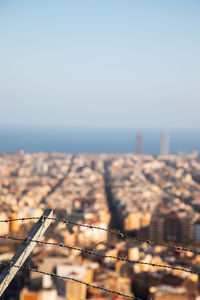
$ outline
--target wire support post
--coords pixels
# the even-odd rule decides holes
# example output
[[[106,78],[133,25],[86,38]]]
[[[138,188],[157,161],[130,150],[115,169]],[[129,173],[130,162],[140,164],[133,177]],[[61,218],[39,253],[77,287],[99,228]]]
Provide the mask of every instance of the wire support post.
[[[0,297],[1,297],[3,293],[10,283],[18,271],[20,269],[15,266],[19,266],[22,267],[22,266],[34,248],[37,244],[37,240],[41,239],[40,238],[45,232],[51,223],[52,222],[53,214],[53,210],[49,209],[47,209],[39,219],[37,223],[36,223],[27,237],[12,258],[8,266],[4,269],[0,275]]]

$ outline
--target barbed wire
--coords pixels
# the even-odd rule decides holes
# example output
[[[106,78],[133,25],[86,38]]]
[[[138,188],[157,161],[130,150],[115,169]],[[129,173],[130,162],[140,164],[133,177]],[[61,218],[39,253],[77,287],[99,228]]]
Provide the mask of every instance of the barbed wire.
[[[101,253],[94,250],[84,249],[76,247],[66,245],[62,243],[48,242],[30,239],[28,240],[10,236],[6,235],[0,235],[0,238],[5,239],[9,239],[22,242],[34,242],[38,244],[42,244],[52,246],[58,246],[62,248],[66,248],[99,257],[113,259],[121,261],[128,263],[135,264],[148,265],[154,267],[170,269],[198,275],[200,277],[200,272],[196,271],[191,268],[185,268],[159,264],[148,262],[135,260],[131,260],[127,258],[120,257],[111,255],[105,255]],[[157,245],[170,248],[175,250],[180,251],[190,252],[194,254],[200,254],[200,252],[194,249],[189,249],[174,245],[170,245],[165,243],[157,242],[153,242],[149,240],[145,239],[138,238],[122,232],[109,229],[101,227],[91,225],[78,223],[68,220],[65,218],[63,219],[55,217],[48,217],[44,219],[49,219],[54,221],[61,222],[67,225],[71,225],[78,226],[85,228],[101,230],[114,234],[122,238],[126,238],[131,239],[135,241],[147,243],[149,245]],[[21,266],[12,266],[16,267],[30,271],[36,272],[47,275],[77,282],[84,284],[89,287],[92,287],[110,293],[116,294],[116,295],[132,299],[143,300],[134,296],[130,296],[122,293],[106,289],[100,286],[96,286],[74,278],[64,276],[60,276],[53,273],[48,273],[44,271],[36,270],[38,269],[25,268]],[[0,223],[3,222],[24,221],[29,220],[37,220],[41,217],[28,217],[26,218],[18,218],[12,219],[0,220]]]
[[[111,290],[108,289],[103,287],[94,285],[83,281],[81,280],[66,276],[61,276],[54,273],[50,273],[45,271],[40,270],[31,268],[32,267],[24,267],[16,265],[15,265],[11,267],[15,267],[20,269],[29,271],[39,273],[45,275],[62,279],[69,280],[86,285],[88,287],[90,287],[101,290],[105,292],[114,294],[118,296],[120,296],[131,299],[139,300],[143,300],[143,299],[133,296],[128,295],[123,293]],[[0,267],[1,266],[5,267],[9,265],[10,264],[6,264],[0,263]]]
[[[160,246],[170,248],[177,251],[181,252],[181,251],[185,252],[189,252],[195,254],[200,254],[200,251],[194,250],[196,249],[191,249],[175,245],[171,245],[163,242],[153,241],[146,239],[135,237],[129,234],[123,233],[120,230],[116,231],[114,230],[92,225],[84,224],[79,223],[68,220],[66,218],[62,219],[60,218],[52,217],[50,218],[45,218],[51,220],[65,223],[67,225],[72,225],[81,227],[85,228],[101,230],[109,233],[114,234],[121,238],[125,238],[133,240],[138,242],[147,243],[148,245],[155,246]],[[0,222],[7,222],[20,221],[33,220],[37,220],[41,217],[23,217],[25,218],[5,219],[1,219]]]
[[[189,269],[178,267],[167,265],[158,264],[150,262],[147,262],[135,260],[130,260],[130,259],[117,256],[109,255],[105,255],[101,253],[97,252],[93,250],[85,249],[80,248],[66,245],[61,243],[48,242],[35,240],[31,239],[23,239],[15,237],[4,235],[0,235],[0,238],[5,239],[9,239],[17,241],[22,241],[27,243],[27,241],[30,242],[34,242],[38,244],[42,244],[47,245],[56,246],[73,250],[89,254],[95,256],[104,258],[108,258],[117,260],[122,261],[127,263],[136,264],[146,265],[154,267],[164,268],[169,269],[181,271],[188,273],[195,274],[200,276],[200,272],[192,270],[191,268]]]

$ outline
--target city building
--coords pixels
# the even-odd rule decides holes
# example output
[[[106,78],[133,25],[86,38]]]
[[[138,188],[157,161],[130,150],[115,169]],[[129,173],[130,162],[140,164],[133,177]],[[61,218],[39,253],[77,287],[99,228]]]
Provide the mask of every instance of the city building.
[[[93,300],[100,299],[105,300],[116,299],[116,295],[69,280],[56,276],[67,277],[129,295],[134,295],[142,299],[200,299],[200,282],[197,273],[200,269],[200,254],[191,251],[179,250],[185,248],[198,247],[200,239],[200,204],[199,179],[200,161],[198,156],[188,154],[164,156],[121,154],[78,154],[73,156],[66,153],[25,153],[8,153],[0,155],[0,235],[13,235],[23,240],[34,224],[36,220],[13,221],[18,218],[28,218],[40,216],[45,208],[54,208],[54,216],[64,222],[54,221],[50,226],[50,230],[43,236],[42,241],[47,242],[48,246],[44,244],[37,244],[27,265],[47,273],[31,272],[22,269],[8,287],[6,297],[15,298],[16,292],[21,300],[41,299],[56,300]],[[17,241],[2,237],[0,245],[0,262],[7,265],[16,250]],[[169,247],[154,244],[153,241],[164,241]],[[126,233],[133,236],[137,240],[125,239]],[[127,258],[133,261],[142,262],[132,264],[125,262]],[[108,232],[108,228],[115,230],[116,234]],[[88,250],[93,251],[101,255],[92,255]],[[180,249],[173,248],[174,244],[179,245]],[[125,259],[117,261],[115,257],[119,257]],[[11,218],[11,222],[4,221]],[[46,275],[53,272],[53,276]]]
[[[182,242],[180,243],[187,242],[193,240],[194,229],[193,222],[193,214],[183,210],[174,210],[164,206],[160,205],[155,211],[152,215],[150,226],[150,239],[154,241],[167,241]]]
[[[169,135],[166,133],[162,133],[160,141],[160,154],[163,155],[168,155],[169,153]]]
[[[142,133],[140,132],[138,132],[136,136],[136,153],[138,154],[142,154]]]
[[[195,222],[194,227],[194,239],[197,243],[198,242],[200,241],[200,219],[199,219]]]
[[[162,286],[155,287],[151,287],[150,290],[151,295],[151,299],[156,300],[169,300],[173,299],[174,300],[187,300],[192,299],[187,295],[187,291],[185,287],[174,287],[166,285],[162,285]]]

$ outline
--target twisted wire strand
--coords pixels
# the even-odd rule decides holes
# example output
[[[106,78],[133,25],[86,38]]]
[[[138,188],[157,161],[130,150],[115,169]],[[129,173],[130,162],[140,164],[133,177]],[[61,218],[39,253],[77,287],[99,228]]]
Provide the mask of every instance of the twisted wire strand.
[[[170,248],[177,251],[181,252],[181,251],[185,252],[189,252],[195,254],[200,254],[200,251],[193,249],[191,249],[175,245],[171,245],[166,243],[148,240],[149,239],[144,239],[136,237],[133,237],[132,235],[113,230],[91,225],[78,223],[71,221],[67,220],[66,218],[64,219],[53,217],[48,217],[45,219],[49,219],[51,220],[65,223],[67,225],[73,225],[85,228],[94,229],[105,231],[109,233],[114,234],[121,238],[126,238],[131,239],[138,242],[147,243],[148,245],[155,246],[160,246]],[[25,218],[5,219],[0,220],[0,223],[3,222],[24,221],[29,220],[37,220],[41,218],[39,217],[29,217]]]
[[[24,267],[16,265],[15,265],[11,267],[15,267],[20,269],[34,272],[49,276],[67,280],[69,280],[86,285],[88,287],[90,287],[101,290],[105,292],[114,294],[118,296],[120,296],[131,299],[139,300],[143,300],[143,299],[133,296],[131,296],[126,294],[111,290],[107,289],[103,287],[90,284],[81,280],[76,279],[71,277],[63,276],[58,275],[54,273],[51,273],[40,270],[35,269],[28,267]],[[5,267],[9,265],[8,264],[4,264],[0,263],[0,267],[1,266]]]
[[[111,255],[105,255],[100,253],[93,250],[84,249],[76,247],[69,246],[61,243],[47,242],[30,239],[29,238],[28,242],[34,242],[38,244],[42,244],[47,245],[56,246],[73,250],[99,257],[105,258],[109,258],[125,262],[133,264],[137,264],[146,265],[154,267],[164,268],[169,269],[181,271],[188,273],[195,274],[200,276],[200,272],[189,269],[167,265],[158,264],[149,262],[138,261],[136,260],[132,260],[125,258],[120,257]],[[5,239],[11,239],[11,240],[27,242],[27,239],[23,239],[5,235],[0,235],[0,238]]]

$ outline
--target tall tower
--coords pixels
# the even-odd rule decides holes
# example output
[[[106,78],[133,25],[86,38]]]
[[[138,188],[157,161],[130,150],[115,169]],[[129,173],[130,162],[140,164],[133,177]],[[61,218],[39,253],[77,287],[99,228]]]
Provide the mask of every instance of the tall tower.
[[[140,132],[138,132],[136,136],[136,153],[138,154],[142,154],[142,133]]]
[[[169,153],[169,137],[167,133],[162,133],[160,141],[160,154],[163,155],[168,155]]]

